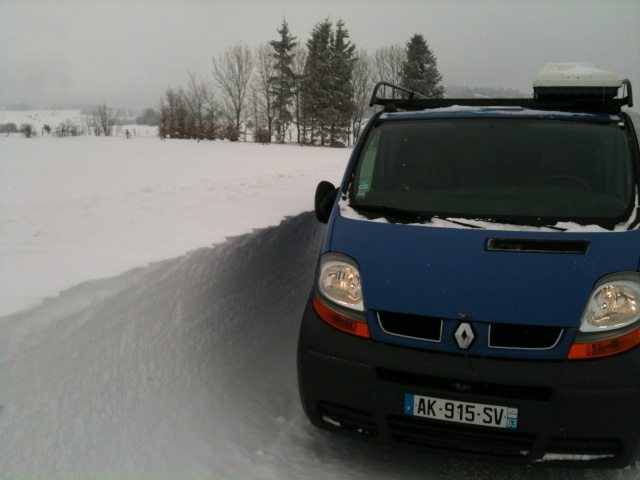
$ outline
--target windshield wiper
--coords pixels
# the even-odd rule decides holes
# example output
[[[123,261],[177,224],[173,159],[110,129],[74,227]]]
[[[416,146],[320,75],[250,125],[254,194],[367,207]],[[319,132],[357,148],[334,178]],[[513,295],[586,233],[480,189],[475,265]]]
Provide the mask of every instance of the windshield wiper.
[[[351,207],[362,212],[368,213],[387,218],[391,218],[402,221],[425,223],[432,221],[434,219],[438,219],[465,227],[472,228],[481,229],[485,227],[464,222],[458,219],[447,218],[399,208],[375,205],[353,205],[352,203]]]
[[[548,229],[562,232],[567,230],[566,228],[544,223],[537,224],[532,222],[526,222],[516,221],[512,219],[478,219],[478,221],[485,222],[485,224],[474,224],[469,222],[465,222],[460,219],[454,219],[446,217],[433,217],[449,222],[470,228],[483,229],[491,229],[488,225],[493,224],[509,225],[527,227],[548,228]]]
[[[423,223],[431,220],[432,216],[418,212],[392,207],[373,205],[357,205],[351,204],[350,206],[356,210],[361,212],[373,214],[379,217],[391,218],[402,221],[415,222]]]
[[[474,219],[477,221],[486,223],[484,224],[473,223],[472,221],[464,221],[464,218],[458,218],[442,217],[425,213],[393,207],[382,206],[378,205],[359,205],[350,204],[352,208],[370,217],[375,218],[383,217],[387,219],[392,219],[400,222],[409,223],[427,223],[436,219],[453,224],[468,228],[477,229],[487,229],[489,224],[497,224],[518,225],[530,227],[539,227],[557,231],[566,231],[566,228],[544,223],[536,224],[529,222],[520,222],[513,218],[507,219]]]
[[[458,219],[454,219],[446,217],[442,218],[438,217],[434,217],[448,222],[462,226],[475,229],[485,229],[485,227],[481,225],[478,225],[470,223],[464,222]]]

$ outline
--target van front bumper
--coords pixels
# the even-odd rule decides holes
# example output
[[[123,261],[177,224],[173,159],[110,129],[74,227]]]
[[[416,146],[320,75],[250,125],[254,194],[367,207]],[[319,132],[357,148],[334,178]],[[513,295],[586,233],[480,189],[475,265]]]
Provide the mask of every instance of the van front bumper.
[[[640,456],[640,348],[607,358],[577,361],[530,361],[495,359],[446,354],[382,344],[343,333],[324,323],[309,302],[304,313],[298,344],[298,377],[301,400],[308,418],[316,426],[390,445],[444,452],[448,455],[505,462],[602,468],[617,468],[629,465]],[[427,419],[405,414],[405,393],[461,402],[518,408],[518,427],[514,430]]]

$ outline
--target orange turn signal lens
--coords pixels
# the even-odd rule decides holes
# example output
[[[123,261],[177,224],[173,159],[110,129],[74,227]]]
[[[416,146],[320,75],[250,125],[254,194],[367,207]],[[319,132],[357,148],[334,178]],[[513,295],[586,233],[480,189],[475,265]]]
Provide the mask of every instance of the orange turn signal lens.
[[[629,333],[616,338],[596,342],[582,343],[573,343],[568,354],[568,359],[573,360],[599,358],[618,354],[636,347],[640,344],[640,328]]]
[[[324,322],[344,332],[364,338],[370,338],[369,328],[367,323],[363,321],[352,319],[333,310],[329,307],[319,298],[317,294],[314,294],[313,300],[313,304],[316,312]]]

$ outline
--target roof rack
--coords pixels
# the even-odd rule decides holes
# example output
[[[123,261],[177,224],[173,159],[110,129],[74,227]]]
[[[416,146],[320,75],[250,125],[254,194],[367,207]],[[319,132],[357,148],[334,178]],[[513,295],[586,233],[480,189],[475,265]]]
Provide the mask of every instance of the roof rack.
[[[534,109],[554,109],[610,113],[614,114],[620,112],[623,106],[633,107],[631,82],[627,79],[620,81],[626,96],[619,98],[611,98],[610,90],[606,96],[599,97],[589,90],[588,95],[572,92],[557,90],[551,94],[543,95],[537,92],[533,98],[473,98],[455,99],[451,98],[435,99],[427,98],[419,93],[404,87],[385,82],[380,82],[375,85],[369,104],[370,108],[376,105],[384,107],[384,112],[411,111],[459,106],[481,107],[486,106],[509,107],[518,107]],[[386,90],[388,86],[392,91],[391,99],[378,96],[380,89]],[[393,98],[397,96],[401,98]]]

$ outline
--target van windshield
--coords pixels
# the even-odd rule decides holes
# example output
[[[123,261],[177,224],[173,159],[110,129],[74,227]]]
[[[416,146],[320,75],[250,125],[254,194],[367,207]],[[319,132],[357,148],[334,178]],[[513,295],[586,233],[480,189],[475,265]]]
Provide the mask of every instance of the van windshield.
[[[610,229],[628,218],[635,203],[635,177],[629,140],[625,131],[616,124],[534,118],[502,119],[495,118],[465,119],[460,118],[383,122],[371,131],[357,161],[349,194],[351,206],[367,216],[385,217],[392,221],[428,220],[434,217],[475,219],[537,226],[569,221],[585,225],[595,224]]]

